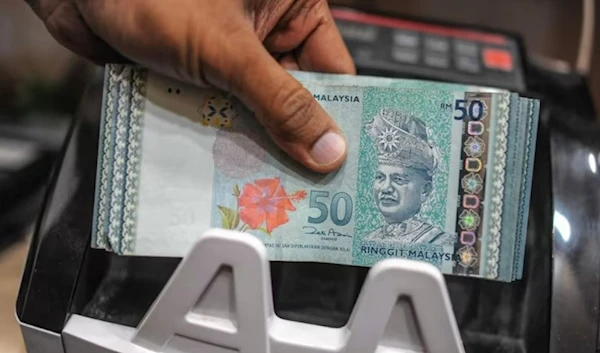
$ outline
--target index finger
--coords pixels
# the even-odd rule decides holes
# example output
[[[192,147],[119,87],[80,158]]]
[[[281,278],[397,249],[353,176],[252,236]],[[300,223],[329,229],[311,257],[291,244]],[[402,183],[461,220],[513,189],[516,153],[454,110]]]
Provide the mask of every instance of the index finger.
[[[345,74],[356,74],[356,69],[351,56],[340,34],[333,18],[327,5],[324,1],[323,6],[327,7],[324,11],[325,15],[317,27],[310,34],[302,45],[297,55],[297,62],[301,70]]]

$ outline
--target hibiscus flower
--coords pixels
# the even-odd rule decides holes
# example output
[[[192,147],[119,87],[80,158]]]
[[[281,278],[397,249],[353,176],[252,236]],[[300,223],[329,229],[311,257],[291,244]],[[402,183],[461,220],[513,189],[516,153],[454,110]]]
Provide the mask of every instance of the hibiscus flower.
[[[291,202],[301,200],[306,197],[306,192],[301,190],[289,195],[281,184],[279,178],[272,178],[268,179],[260,179],[245,185],[238,197],[239,218],[252,229],[259,229],[266,221],[266,230],[270,233],[274,229],[288,222],[288,212],[297,210]]]

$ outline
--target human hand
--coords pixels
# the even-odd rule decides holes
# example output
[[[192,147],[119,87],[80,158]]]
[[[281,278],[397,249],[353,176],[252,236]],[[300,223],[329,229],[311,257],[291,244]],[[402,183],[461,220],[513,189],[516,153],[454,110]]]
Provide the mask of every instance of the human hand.
[[[326,0],[126,0],[27,0],[36,13],[44,22],[50,33],[62,44],[73,51],[97,63],[118,62],[124,58],[175,79],[201,86],[208,84],[232,93],[254,112],[274,141],[292,157],[314,171],[329,172],[338,168],[346,157],[346,143],[335,123],[302,85],[286,72],[284,68],[336,73],[355,73],[354,65],[332,19]]]

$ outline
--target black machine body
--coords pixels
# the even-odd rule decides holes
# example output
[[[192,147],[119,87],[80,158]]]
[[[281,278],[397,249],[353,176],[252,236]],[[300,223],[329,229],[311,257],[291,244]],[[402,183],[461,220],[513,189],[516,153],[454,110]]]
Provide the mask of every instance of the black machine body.
[[[600,162],[600,132],[585,78],[573,72],[555,72],[529,58],[519,36],[484,29],[390,17],[344,9],[333,9],[334,17],[356,63],[359,74],[392,77],[407,77],[510,89],[541,100],[542,111],[538,137],[524,274],[522,280],[511,283],[445,276],[466,352],[507,352],[592,353],[598,350],[598,312],[600,297],[600,258],[596,254],[600,246],[600,206],[598,166]],[[72,313],[133,327],[137,326],[181,260],[176,258],[119,257],[90,247],[102,87],[99,79],[89,87],[62,151],[62,157],[47,194],[32,243],[17,303],[17,315],[22,323],[59,334]],[[361,268],[311,263],[273,263],[271,267],[276,314],[283,318],[334,327],[344,326],[348,319],[368,270]]]

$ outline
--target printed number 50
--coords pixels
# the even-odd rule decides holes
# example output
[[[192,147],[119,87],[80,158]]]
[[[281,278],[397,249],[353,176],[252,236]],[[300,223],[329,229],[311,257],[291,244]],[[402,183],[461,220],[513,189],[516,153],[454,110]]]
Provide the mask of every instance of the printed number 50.
[[[334,224],[338,226],[343,226],[349,223],[352,217],[353,207],[352,199],[349,194],[342,192],[338,192],[333,197],[330,204],[331,215],[331,219]],[[318,200],[320,198],[329,198],[329,191],[315,191],[311,190],[310,196],[309,207],[319,209],[319,217],[308,217],[308,223],[319,224],[323,222],[328,218],[329,210],[326,204]],[[343,217],[340,218],[338,213],[339,205],[341,200],[344,200],[345,208],[343,213]]]
[[[454,119],[457,120],[463,120],[467,116],[471,118],[472,120],[476,121],[480,120],[483,116],[483,104],[481,100],[477,100],[472,101],[469,106],[467,111],[466,105],[467,101],[458,99],[455,102],[455,112],[457,112],[461,115],[457,116],[455,114]]]

